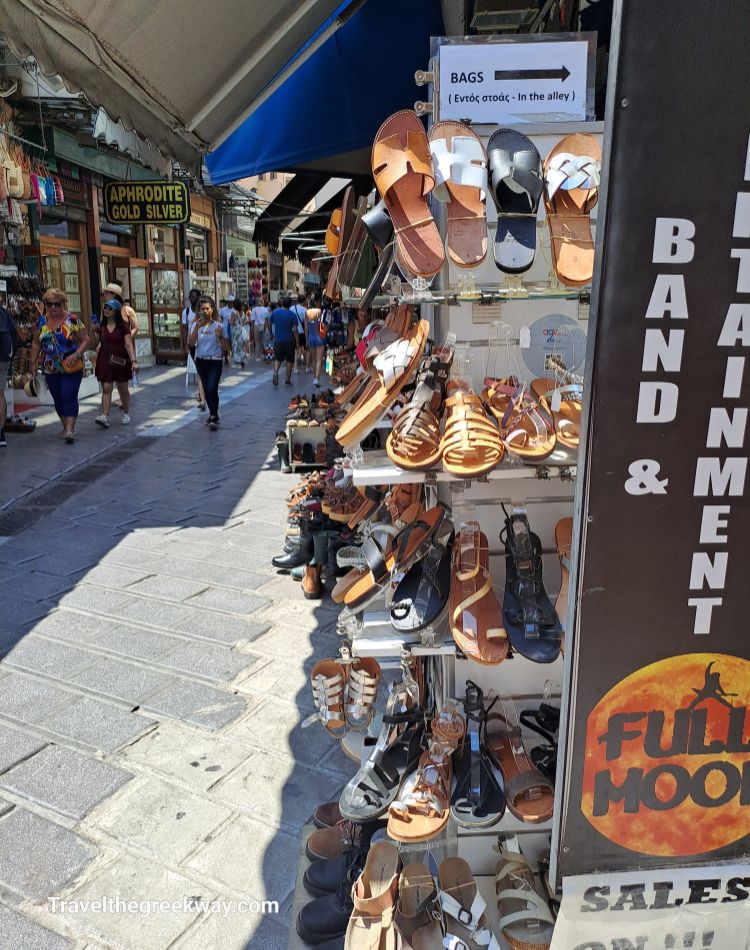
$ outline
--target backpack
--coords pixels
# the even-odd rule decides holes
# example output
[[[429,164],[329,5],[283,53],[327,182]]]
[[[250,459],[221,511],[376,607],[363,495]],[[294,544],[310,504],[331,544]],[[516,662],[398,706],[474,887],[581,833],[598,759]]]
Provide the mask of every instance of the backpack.
[[[16,336],[16,326],[9,312],[4,308],[0,307],[0,361],[6,362],[11,361],[15,352]]]

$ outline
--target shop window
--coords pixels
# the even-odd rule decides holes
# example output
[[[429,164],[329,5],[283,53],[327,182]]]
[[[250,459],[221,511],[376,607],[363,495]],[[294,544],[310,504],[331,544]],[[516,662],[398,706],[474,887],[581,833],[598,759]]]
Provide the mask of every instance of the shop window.
[[[165,263],[172,264],[177,263],[177,230],[169,227],[150,227],[148,234],[148,241],[149,259],[155,263]]]
[[[43,280],[47,286],[60,288],[65,292],[68,298],[68,307],[70,311],[78,316],[82,316],[82,305],[80,289],[79,262],[80,255],[76,252],[62,251],[58,253],[42,253]]]
[[[38,232],[40,237],[45,237],[58,238],[70,240],[78,240],[78,226],[75,222],[53,218],[42,217],[38,226]]]

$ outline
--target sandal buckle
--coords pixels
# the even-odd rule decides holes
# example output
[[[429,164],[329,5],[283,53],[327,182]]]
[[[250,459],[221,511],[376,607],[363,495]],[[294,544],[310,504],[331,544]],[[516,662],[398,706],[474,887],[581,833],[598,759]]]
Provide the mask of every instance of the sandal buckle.
[[[471,912],[464,907],[460,907],[456,915],[457,921],[469,929],[473,924],[473,918]]]

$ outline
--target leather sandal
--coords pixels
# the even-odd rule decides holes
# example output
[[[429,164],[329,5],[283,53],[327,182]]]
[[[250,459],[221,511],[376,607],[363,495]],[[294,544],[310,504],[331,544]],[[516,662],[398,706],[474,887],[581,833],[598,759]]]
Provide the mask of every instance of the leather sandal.
[[[429,138],[430,148],[436,179],[433,195],[439,201],[447,202],[447,248],[450,259],[457,267],[470,268],[480,265],[487,253],[487,228],[485,202],[487,187],[487,155],[481,139],[470,127],[455,121],[440,121],[431,126]]]
[[[457,647],[469,658],[484,664],[499,664],[508,654],[508,636],[503,626],[501,609],[494,592],[489,566],[489,547],[487,538],[481,531],[478,521],[461,525],[454,547],[453,568],[449,604],[449,616],[452,634]]]
[[[340,738],[345,734],[347,726],[344,707],[345,693],[348,673],[344,665],[333,659],[325,659],[316,663],[311,672],[311,683],[316,712],[306,718],[300,725],[304,729],[319,720],[333,737]]]
[[[592,280],[594,261],[594,243],[591,229],[590,212],[598,201],[601,161],[601,147],[595,138],[588,134],[576,133],[564,137],[551,151],[544,162],[544,172],[546,184],[545,207],[550,236],[553,266],[560,281],[567,286],[584,286]]]
[[[394,919],[396,928],[400,938],[399,950],[436,950],[442,946],[441,912],[434,880],[427,866],[421,863],[410,863],[403,868],[400,875],[398,889],[398,897]]]
[[[514,650],[534,662],[549,663],[556,660],[560,653],[562,630],[559,619],[545,590],[542,572],[542,546],[539,537],[530,530],[527,516],[519,511],[509,516],[506,511],[505,526],[500,536],[506,548],[506,579],[503,606],[503,620],[507,635]]]
[[[520,132],[509,129],[497,129],[490,138],[487,147],[490,187],[497,211],[497,227],[494,239],[494,258],[496,266],[505,273],[520,274],[530,269],[535,257],[537,240],[536,235],[537,210],[544,187],[542,164],[539,153],[532,141]]]
[[[456,709],[445,709],[431,721],[432,735],[427,749],[421,757],[416,772],[407,779],[397,801],[390,804],[387,831],[390,838],[404,842],[415,842],[428,840],[438,835],[446,826],[449,819],[452,776],[452,755],[463,740],[465,732],[465,717]]]
[[[485,913],[486,903],[480,893],[469,865],[462,857],[451,857],[441,863],[439,871],[439,900],[445,924],[446,936],[444,946],[472,950],[501,950],[499,943],[489,928]]]
[[[439,418],[453,357],[453,353],[438,351],[423,360],[415,389],[408,404],[400,411],[387,438],[386,449],[388,456],[396,465],[407,470],[419,471],[431,468],[441,458],[441,439]]]
[[[424,714],[410,690],[397,688],[389,697],[383,717],[383,728],[367,759],[342,792],[339,805],[342,816],[355,821],[366,821],[381,817],[396,797],[406,776],[412,772],[416,766],[424,746]]]
[[[453,549],[455,533],[452,523],[447,518],[435,535],[426,554],[411,566],[396,586],[389,609],[392,627],[399,632],[412,632],[422,630],[435,622],[441,615],[448,601],[451,587]]]
[[[472,478],[487,474],[502,461],[504,450],[497,427],[487,416],[479,398],[460,384],[451,381],[448,385],[448,397],[445,404],[448,412],[441,444],[441,453],[445,470],[451,474],[463,478]]]
[[[364,731],[368,728],[374,716],[375,707],[381,674],[380,666],[375,658],[358,658],[348,665],[348,676],[346,690],[345,715],[347,725],[352,729]]]
[[[503,445],[509,453],[519,458],[538,461],[548,458],[556,448],[556,439],[552,415],[544,399],[537,397],[514,378],[497,380],[483,390],[482,401],[498,422]]]
[[[441,269],[445,258],[442,239],[425,198],[434,187],[435,179],[428,139],[421,121],[413,110],[401,110],[388,118],[381,126],[376,134],[372,151],[372,170],[376,186],[387,207],[394,227],[395,239],[399,258],[413,276],[432,277]]]
[[[538,891],[533,872],[527,860],[522,854],[510,852],[502,849],[495,876],[495,887],[502,935],[514,950],[549,950],[554,930],[554,920],[547,901]]]
[[[515,718],[515,709],[511,715],[507,708],[505,713],[489,713],[486,718],[485,745],[490,758],[503,775],[506,806],[515,817],[524,822],[537,823],[549,820],[552,816],[554,805],[554,787],[551,781],[542,774],[530,760],[524,748],[520,729]]]
[[[400,859],[398,851],[395,846],[387,842],[379,842],[370,848],[364,868],[352,890],[352,900],[354,907],[345,937],[344,950],[397,950],[397,937],[393,922],[398,886]]]
[[[496,780],[484,742],[487,715],[482,689],[471,681],[467,681],[464,708],[466,720],[466,737],[455,765],[456,782],[452,798],[451,815],[458,825],[470,828],[489,827],[495,824],[502,818],[506,806],[504,792]]]

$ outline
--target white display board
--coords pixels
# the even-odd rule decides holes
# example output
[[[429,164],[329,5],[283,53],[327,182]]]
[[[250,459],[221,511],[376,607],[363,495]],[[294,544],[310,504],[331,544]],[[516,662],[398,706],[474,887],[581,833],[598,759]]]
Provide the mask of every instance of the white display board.
[[[447,44],[441,46],[439,88],[441,119],[470,119],[473,124],[499,125],[557,121],[584,121],[588,118],[590,42],[585,38],[574,38],[540,43],[522,35],[511,42],[499,42]]]

